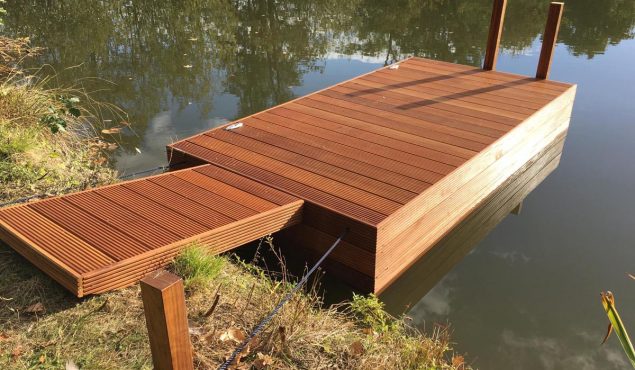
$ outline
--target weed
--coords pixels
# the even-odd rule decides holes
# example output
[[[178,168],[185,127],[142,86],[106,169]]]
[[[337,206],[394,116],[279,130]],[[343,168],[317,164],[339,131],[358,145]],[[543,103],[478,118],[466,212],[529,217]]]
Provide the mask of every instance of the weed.
[[[225,260],[221,257],[210,254],[204,246],[194,243],[186,248],[176,256],[172,264],[172,268],[176,274],[183,278],[186,289],[195,289],[210,285],[212,281],[216,278],[223,267]]]

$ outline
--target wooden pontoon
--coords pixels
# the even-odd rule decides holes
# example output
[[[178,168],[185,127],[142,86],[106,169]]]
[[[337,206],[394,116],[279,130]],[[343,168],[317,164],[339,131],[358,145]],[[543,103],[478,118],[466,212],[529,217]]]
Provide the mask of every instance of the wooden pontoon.
[[[550,31],[542,50],[536,78],[494,71],[505,1],[496,0],[484,69],[414,57],[169,145],[168,156],[172,165],[185,170],[21,206],[0,210],[0,238],[78,295],[99,292],[131,284],[152,269],[165,264],[173,254],[192,240],[200,240],[219,253],[279,229],[278,239],[292,253],[307,257],[321,254],[346,227],[350,230],[329,260],[328,270],[362,290],[381,292],[440,241],[454,233],[477,208],[541,153],[559,157],[567,131],[576,89],[575,85],[546,80],[556,35]],[[562,6],[554,4],[547,27],[558,27]]]

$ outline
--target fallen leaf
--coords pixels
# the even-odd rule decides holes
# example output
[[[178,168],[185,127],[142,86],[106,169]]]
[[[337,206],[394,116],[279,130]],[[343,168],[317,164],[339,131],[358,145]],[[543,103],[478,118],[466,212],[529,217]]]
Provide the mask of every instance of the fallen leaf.
[[[39,358],[39,363],[44,364],[46,360],[46,358],[44,354],[42,354]]]
[[[364,348],[361,342],[359,341],[354,341],[349,347],[349,349],[350,353],[354,356],[359,356],[363,354],[364,352]]]
[[[457,355],[452,357],[452,365],[460,369],[463,369],[465,365],[465,361],[463,356],[459,355]]]
[[[101,132],[105,134],[117,134],[121,132],[122,128],[118,127],[114,127],[116,128],[104,129]]]
[[[195,37],[191,37],[193,38],[190,38],[187,40],[192,41],[196,41],[199,39]]]
[[[184,65],[183,67],[188,69],[192,68],[192,65],[187,64],[189,65]]]
[[[36,303],[27,307],[25,310],[26,313],[37,314],[45,312],[45,308],[43,304],[39,302]]]
[[[255,368],[259,370],[267,368],[268,366],[273,364],[273,359],[271,356],[263,354],[259,352],[258,354],[257,352],[257,358],[252,364]]]
[[[23,347],[19,345],[13,349],[11,353],[12,358],[15,360],[21,356],[23,352],[22,348]]]
[[[219,338],[221,342],[225,342],[230,340],[236,343],[237,344],[242,343],[246,337],[243,331],[237,328],[230,328],[219,337],[221,338]]]
[[[112,151],[117,149],[118,147],[118,145],[114,143],[108,143],[106,147],[107,150]]]
[[[65,370],[79,370],[79,368],[72,360],[68,360],[65,365]]]
[[[388,68],[391,70],[395,70],[399,69],[399,65],[397,64],[392,64],[394,65],[390,65]]]
[[[10,338],[5,334],[6,333],[0,332],[0,333],[0,342],[2,342],[8,339]]]

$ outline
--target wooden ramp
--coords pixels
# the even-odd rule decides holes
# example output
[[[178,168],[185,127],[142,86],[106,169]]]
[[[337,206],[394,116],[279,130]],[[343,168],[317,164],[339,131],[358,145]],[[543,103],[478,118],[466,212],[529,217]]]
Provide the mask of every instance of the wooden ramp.
[[[419,58],[406,60],[178,142],[168,148],[170,159],[185,166],[210,163],[306,200],[303,223],[284,232],[280,237],[305,248],[301,253],[319,255],[346,226],[351,229],[342,245],[335,250],[330,261],[332,271],[363,290],[380,292],[455,227],[474,209],[526,163],[555,141],[565,138],[575,94],[575,85]]]
[[[167,264],[179,250],[193,242],[199,242],[208,246],[213,252],[220,253],[300,222],[303,200],[213,165],[204,165],[192,168],[8,208],[0,210],[0,238],[14,249],[65,287],[78,296],[103,292],[133,284],[150,272]]]

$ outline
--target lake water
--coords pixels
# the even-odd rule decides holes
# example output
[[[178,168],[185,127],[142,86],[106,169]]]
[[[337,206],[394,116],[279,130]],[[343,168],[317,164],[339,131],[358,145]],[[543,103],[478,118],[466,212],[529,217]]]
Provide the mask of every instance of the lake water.
[[[481,64],[492,2],[479,0],[427,0],[267,1],[191,0],[167,2],[70,0],[58,1],[8,0],[5,33],[31,37],[34,44],[47,48],[32,65],[48,64],[47,71],[57,71],[61,83],[82,85],[95,91],[96,98],[124,107],[134,130],[115,138],[122,146],[115,154],[116,166],[125,174],[165,164],[165,144],[358,75],[390,62],[414,55],[477,66]],[[476,367],[487,369],[615,369],[629,367],[615,337],[600,347],[607,323],[598,295],[601,290],[613,290],[627,326],[635,331],[635,282],[626,277],[635,267],[635,0],[572,0],[567,2],[551,75],[553,79],[579,84],[571,125],[560,167],[525,200],[522,215],[505,219],[427,294],[409,303],[408,313],[420,327],[428,329],[436,322],[451,324],[457,351],[465,354]],[[498,70],[534,75],[548,1],[517,0],[509,2]],[[407,309],[394,301],[386,301],[392,311],[402,312]]]

